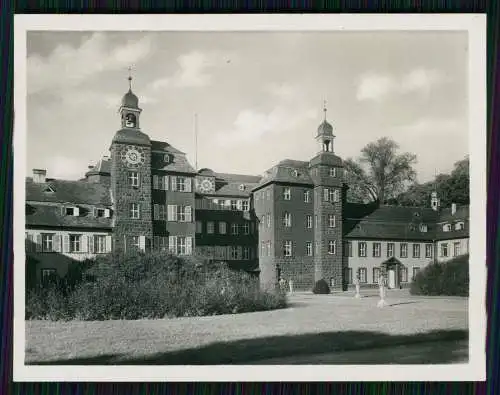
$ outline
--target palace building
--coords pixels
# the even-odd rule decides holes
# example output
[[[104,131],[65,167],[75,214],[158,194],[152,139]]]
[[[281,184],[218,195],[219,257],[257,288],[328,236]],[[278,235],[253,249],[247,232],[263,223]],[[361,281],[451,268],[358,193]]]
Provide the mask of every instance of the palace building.
[[[44,169],[34,169],[32,176],[26,179],[26,240],[27,276],[39,282],[54,274],[64,276],[73,262],[80,261],[116,250],[165,250],[180,256],[197,256],[203,259],[227,262],[230,267],[258,274],[262,288],[273,288],[280,278],[294,281],[294,289],[311,290],[316,280],[325,279],[334,290],[346,290],[357,272],[362,286],[376,286],[381,269],[387,269],[389,288],[406,287],[417,272],[432,261],[443,261],[468,252],[469,228],[469,206],[440,208],[438,194],[433,192],[429,208],[398,207],[375,204],[354,204],[346,201],[347,188],[342,159],[335,154],[333,128],[325,118],[316,131],[317,149],[310,161],[283,160],[260,176],[218,173],[210,169],[194,169],[184,153],[165,142],[152,140],[140,128],[141,111],[138,98],[130,89],[123,97],[119,112],[121,127],[112,138],[109,157],[104,157],[88,169],[83,178],[77,181],[50,179]]]

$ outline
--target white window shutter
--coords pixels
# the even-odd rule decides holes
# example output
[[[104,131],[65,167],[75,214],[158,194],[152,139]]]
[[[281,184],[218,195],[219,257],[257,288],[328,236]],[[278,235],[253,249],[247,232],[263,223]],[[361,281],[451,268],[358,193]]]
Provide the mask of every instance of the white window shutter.
[[[97,217],[98,209],[94,207],[92,211],[93,212],[93,216],[96,217]]]
[[[82,235],[81,237],[80,248],[80,252],[88,252],[88,236],[86,235]]]
[[[63,252],[69,252],[70,250],[70,240],[69,235],[64,235],[63,238]]]
[[[238,246],[237,249],[237,259],[240,260],[242,259],[242,246]]]
[[[185,191],[188,192],[192,192],[192,179],[190,178],[185,178]]]
[[[79,216],[80,214],[79,209],[80,208],[76,207],[74,209],[74,213],[73,215],[75,216]]]
[[[159,189],[159,180],[158,175],[153,175],[153,189]]]
[[[167,205],[167,220],[170,221],[174,221],[174,206],[172,205]]]
[[[329,192],[328,188],[324,188],[324,201],[328,201],[329,199]]]
[[[171,189],[172,191],[176,191],[177,189],[177,178],[176,176],[172,176],[170,177],[171,181]]]
[[[186,206],[185,209],[185,214],[186,222],[192,223],[192,207],[190,206]]]
[[[65,206],[62,206],[61,209],[61,215],[64,216],[65,216]]]
[[[169,190],[169,176],[164,176],[163,183],[163,189],[165,190]]]
[[[109,209],[105,209],[104,213],[104,217],[107,218],[109,218],[111,215],[111,210]]]
[[[146,237],[144,236],[139,236],[139,247],[141,251],[145,251],[146,245]]]
[[[186,255],[192,255],[193,244],[192,241],[192,237],[188,236],[187,238],[186,236]]]
[[[158,220],[159,218],[159,206],[158,204],[154,204],[153,207],[153,218],[154,220]]]
[[[177,253],[177,236],[169,236],[169,247],[168,245],[169,251],[170,253],[175,254]]]
[[[153,249],[155,250],[159,250],[160,242],[159,243],[160,237],[158,236],[154,236],[153,239]]]
[[[243,206],[242,201],[243,200],[237,200],[237,210],[241,210],[240,211],[242,210],[242,204]]]
[[[40,234],[36,234],[36,252],[41,252],[42,250],[42,235]]]
[[[105,251],[107,252],[111,252],[112,250],[112,237],[113,236],[110,235],[106,236],[106,240],[105,243],[106,243],[105,247]]]
[[[88,252],[92,254],[96,252],[95,249],[95,245],[94,241],[95,237],[94,235],[89,235],[88,238]]]
[[[54,251],[57,252],[61,252],[62,243],[61,242],[61,235],[54,235],[53,241],[54,245]]]

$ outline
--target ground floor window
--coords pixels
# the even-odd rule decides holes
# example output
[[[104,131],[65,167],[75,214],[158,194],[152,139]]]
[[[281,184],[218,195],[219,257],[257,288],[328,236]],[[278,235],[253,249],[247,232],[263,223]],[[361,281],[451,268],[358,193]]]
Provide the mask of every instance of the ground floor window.
[[[360,283],[367,283],[367,269],[365,268],[359,268],[359,272],[358,270],[359,275],[359,279]]]
[[[407,282],[408,280],[408,271],[406,267],[401,267],[399,271],[400,278],[400,282]]]
[[[433,245],[431,244],[426,244],[425,247],[425,257],[428,258],[432,258],[432,251]]]
[[[50,268],[43,268],[45,269],[41,269],[41,277],[42,285],[46,285],[53,281],[57,278],[57,274],[56,269]]]
[[[352,284],[352,268],[345,268],[345,273],[344,271],[345,278],[345,282],[348,284]]]
[[[413,267],[413,273],[412,280],[414,281],[417,275],[420,270],[420,268],[418,267]]]
[[[448,257],[448,247],[447,243],[442,243],[440,247],[441,249],[441,256],[444,257]]]
[[[380,275],[380,268],[376,267],[377,268],[373,268],[373,283],[378,283],[378,282]]]
[[[454,255],[455,257],[460,255],[461,249],[460,242],[455,242],[454,245]]]

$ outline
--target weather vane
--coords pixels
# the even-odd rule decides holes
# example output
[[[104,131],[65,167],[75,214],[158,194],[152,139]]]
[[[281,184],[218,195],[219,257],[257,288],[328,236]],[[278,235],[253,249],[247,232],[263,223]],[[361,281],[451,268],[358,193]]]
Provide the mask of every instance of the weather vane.
[[[132,68],[130,65],[128,68],[129,74],[128,78],[129,84],[129,90],[131,90],[132,75],[131,74]]]
[[[326,121],[327,105],[327,101],[325,100],[324,99],[323,104],[324,120]]]

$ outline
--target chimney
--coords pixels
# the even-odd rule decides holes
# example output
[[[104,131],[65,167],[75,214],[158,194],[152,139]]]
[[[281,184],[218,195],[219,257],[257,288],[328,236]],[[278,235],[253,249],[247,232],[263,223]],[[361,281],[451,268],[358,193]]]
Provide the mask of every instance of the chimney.
[[[454,215],[455,215],[457,207],[456,203],[452,203],[451,206],[451,214]]]
[[[46,181],[46,170],[44,169],[33,169],[33,182],[36,183],[45,183]]]

